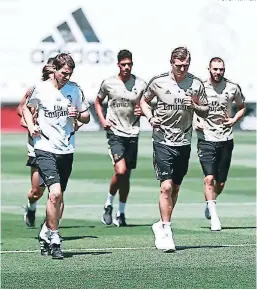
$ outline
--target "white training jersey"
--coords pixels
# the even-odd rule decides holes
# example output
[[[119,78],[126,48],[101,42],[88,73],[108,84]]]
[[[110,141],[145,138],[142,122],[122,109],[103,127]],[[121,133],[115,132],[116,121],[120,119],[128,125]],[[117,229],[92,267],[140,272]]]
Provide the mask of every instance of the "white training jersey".
[[[103,100],[108,96],[107,118],[111,121],[112,125],[110,129],[114,134],[119,136],[126,137],[135,137],[139,135],[140,125],[139,118],[134,115],[134,111],[136,104],[139,104],[143,91],[146,86],[146,82],[132,74],[130,78],[125,83],[120,79],[118,75],[113,76],[108,78],[102,82],[100,89],[98,93],[98,97]]]
[[[221,82],[214,87],[210,81],[210,80],[205,81],[204,84],[210,110],[208,116],[204,119],[198,116],[195,116],[194,123],[196,127],[202,127],[203,130],[196,130],[198,139],[215,142],[221,142],[233,139],[233,127],[229,127],[224,125],[224,119],[229,116],[229,112],[233,111],[232,110],[232,103],[235,102],[239,105],[244,104],[245,98],[238,84],[234,83],[224,77]]]
[[[173,72],[167,72],[154,77],[150,80],[144,93],[145,100],[149,102],[155,97],[157,97],[157,104],[153,111],[153,116],[157,117],[161,121],[161,125],[158,130],[154,129],[152,137],[153,141],[170,146],[182,146],[191,144],[192,132],[192,125],[194,110],[185,106],[183,100],[186,96],[187,92],[191,92],[196,98],[201,106],[206,106],[208,104],[204,87],[200,79],[189,73],[187,73],[185,79],[178,83],[176,82]]]
[[[68,116],[68,106],[71,105],[77,108],[78,111],[82,113],[88,109],[90,105],[85,99],[82,91],[78,85],[73,82],[69,82],[60,90],[54,87],[50,81],[42,81],[33,87],[34,89],[29,97],[27,101],[28,106],[36,106],[38,109],[38,117],[37,119],[41,132],[40,136],[34,138],[34,149],[37,149],[57,154],[66,154],[73,153],[75,148],[75,142],[73,125],[74,119],[69,117]]]

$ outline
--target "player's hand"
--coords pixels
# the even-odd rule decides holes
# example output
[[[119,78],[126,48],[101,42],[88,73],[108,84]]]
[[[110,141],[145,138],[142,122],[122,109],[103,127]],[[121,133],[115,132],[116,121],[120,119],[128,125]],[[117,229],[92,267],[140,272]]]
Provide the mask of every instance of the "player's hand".
[[[223,122],[224,125],[228,127],[233,127],[236,122],[234,119],[235,118],[228,118],[226,117]]]
[[[40,136],[41,132],[41,131],[38,125],[33,125],[33,126],[28,128],[29,132],[31,136],[31,137],[35,137]]]
[[[111,127],[112,125],[109,119],[103,119],[105,120],[101,121],[101,125],[104,130],[108,131]]]
[[[150,125],[154,128],[159,128],[161,125],[161,121],[157,118],[159,117],[151,117],[149,120]]]
[[[138,105],[136,105],[134,111],[134,115],[137,117],[139,117],[143,115],[143,112],[140,106]]]
[[[188,96],[186,95],[183,100],[183,104],[188,108],[194,108],[194,104],[193,100],[191,96]]]
[[[69,105],[67,109],[68,111],[68,117],[76,119],[79,117],[79,113],[77,109],[75,108],[77,107],[74,107],[70,105]]]

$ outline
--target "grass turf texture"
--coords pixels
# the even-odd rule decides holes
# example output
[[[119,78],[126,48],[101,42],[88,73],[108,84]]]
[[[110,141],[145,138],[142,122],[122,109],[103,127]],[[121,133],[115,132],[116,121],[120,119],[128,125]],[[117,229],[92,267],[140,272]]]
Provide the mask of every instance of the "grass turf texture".
[[[64,238],[63,247],[65,257],[64,261],[55,261],[50,258],[44,258],[40,256],[38,243],[36,239],[45,210],[46,195],[40,200],[37,212],[36,229],[27,229],[23,222],[23,207],[26,203],[26,194],[29,188],[29,168],[25,167],[26,155],[26,134],[2,134],[2,151],[1,208],[2,212],[1,249],[1,288],[120,288],[249,288],[256,288],[256,236],[255,209],[256,195],[256,153],[255,134],[247,132],[236,132],[232,164],[226,188],[218,200],[218,212],[222,221],[223,231],[216,233],[210,232],[210,224],[204,217],[204,204],[202,184],[202,174],[196,152],[195,138],[193,142],[189,172],[184,180],[172,222],[175,242],[178,250],[174,253],[165,254],[155,249],[150,225],[158,219],[158,197],[159,185],[155,178],[152,166],[152,150],[150,133],[142,133],[140,139],[138,165],[131,178],[131,189],[126,212],[129,228],[117,228],[113,226],[104,226],[100,221],[112,171],[112,166],[108,156],[104,132],[88,133],[82,132],[77,134],[77,150],[75,156],[73,173],[65,193],[65,209],[60,231]],[[118,198],[116,196],[114,214],[117,209]]]

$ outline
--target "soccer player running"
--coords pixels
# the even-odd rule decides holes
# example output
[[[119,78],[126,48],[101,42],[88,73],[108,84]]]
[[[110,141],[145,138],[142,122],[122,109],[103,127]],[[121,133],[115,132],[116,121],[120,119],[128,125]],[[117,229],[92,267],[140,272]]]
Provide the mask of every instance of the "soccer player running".
[[[28,200],[24,213],[24,220],[25,224],[29,227],[35,227],[35,218],[37,205],[37,201],[40,199],[43,194],[45,189],[45,185],[43,180],[39,173],[34,149],[34,144],[33,140],[28,131],[28,141],[27,145],[28,153],[28,157],[26,165],[27,166],[31,167],[31,188],[27,194]],[[17,108],[17,112],[21,119],[21,126],[27,128],[27,124],[24,120],[22,113],[22,109],[33,89],[31,86],[27,91],[20,102]],[[47,64],[43,67],[42,72],[42,80],[46,80],[49,79],[49,70],[48,72],[49,66],[47,65],[52,65],[54,58],[49,58]],[[61,92],[67,97],[70,90],[72,90],[75,83],[68,81],[66,85],[62,89],[61,87]],[[74,131],[77,131],[80,127],[76,119],[74,119]],[[37,110],[34,108],[30,108],[34,118],[35,120],[37,115]],[[62,200],[61,207],[61,211],[60,216],[62,216],[64,204]],[[50,67],[50,75],[52,72],[52,67]]]
[[[43,239],[45,243],[45,248],[50,247],[53,259],[63,259],[63,254],[61,248],[61,243],[58,228],[60,215],[60,211],[63,194],[66,188],[68,180],[72,170],[74,147],[74,139],[73,120],[76,119],[83,123],[89,123],[90,117],[88,110],[89,104],[85,102],[83,95],[78,86],[74,85],[73,89],[67,97],[62,94],[60,90],[69,80],[75,67],[75,63],[69,54],[62,53],[55,57],[53,64],[53,71],[48,80],[41,82],[34,87],[33,91],[29,97],[26,104],[23,108],[23,114],[30,133],[34,140],[34,148],[38,164],[39,172],[48,188],[49,193],[46,210],[46,226],[49,228],[50,236]],[[31,107],[38,107],[38,117],[37,119],[38,125],[34,124],[33,116],[29,108]]]
[[[160,195],[159,199],[160,221],[153,224],[152,229],[155,236],[155,248],[168,252],[176,251],[171,228],[171,218],[178,196],[179,189],[184,177],[187,174],[191,148],[192,124],[194,112],[205,119],[209,110],[204,87],[201,81],[193,75],[188,72],[191,58],[190,53],[185,47],[178,47],[172,51],[170,62],[172,68],[169,72],[161,74],[152,78],[148,84],[141,100],[141,107],[153,129],[152,140],[153,138],[153,163],[157,178],[160,182]],[[151,102],[155,96],[158,102],[154,108],[151,106]]]
[[[114,224],[119,227],[126,226],[125,209],[130,187],[130,178],[131,170],[136,168],[138,148],[138,139],[140,128],[139,118],[142,114],[139,104],[142,93],[146,85],[144,81],[131,73],[133,64],[131,51],[126,50],[122,50],[117,54],[119,74],[108,78],[102,82],[98,95],[95,101],[95,110],[103,129],[107,131],[107,137],[111,158],[114,165],[114,173],[111,180],[109,191],[104,208],[104,212],[102,218],[102,222],[107,225]],[[119,191],[119,208],[114,219],[112,218],[113,202],[117,191]],[[108,105],[106,118],[103,113],[103,101],[108,95]]]
[[[37,201],[41,198],[45,189],[45,185],[43,180],[38,171],[38,168],[34,148],[34,144],[33,139],[28,131],[28,141],[27,145],[28,153],[28,157],[26,165],[27,166],[31,167],[31,188],[27,194],[28,202],[25,208],[24,216],[24,220],[25,224],[29,227],[35,227],[35,217],[37,205]],[[23,117],[22,112],[23,107],[34,88],[33,86],[28,89],[26,93],[21,100],[17,108],[17,112],[21,119],[20,124],[25,128],[27,128],[27,125]],[[42,81],[47,73],[47,65],[42,68]],[[37,112],[36,108],[30,108],[34,119],[36,118]],[[50,65],[53,63],[54,58],[49,58],[47,64]],[[46,77],[49,78],[49,76]]]
[[[198,154],[200,162],[204,175],[204,192],[206,203],[205,215],[207,219],[211,219],[211,231],[221,231],[221,224],[216,211],[216,199],[224,188],[229,171],[234,144],[233,139],[233,127],[243,116],[246,110],[244,102],[245,99],[238,84],[232,82],[224,77],[225,69],[224,61],[219,57],[213,57],[209,63],[210,78],[204,84],[210,109],[209,114],[205,120],[195,115],[195,123],[198,140]],[[232,102],[236,102],[238,110],[233,118],[228,117],[232,107]]]

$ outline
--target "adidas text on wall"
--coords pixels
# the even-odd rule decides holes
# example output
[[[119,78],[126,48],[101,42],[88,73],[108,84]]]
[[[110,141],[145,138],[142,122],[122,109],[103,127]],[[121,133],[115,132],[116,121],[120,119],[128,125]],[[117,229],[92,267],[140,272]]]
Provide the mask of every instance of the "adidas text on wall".
[[[90,64],[94,65],[101,64],[112,64],[115,60],[114,53],[111,49],[104,47],[95,32],[82,9],[80,8],[71,13],[72,21],[64,21],[53,30],[53,34],[47,36],[41,40],[41,43],[38,48],[34,49],[30,52],[30,58],[33,63],[37,64],[45,63],[50,58],[61,52],[70,53],[77,64]]]

